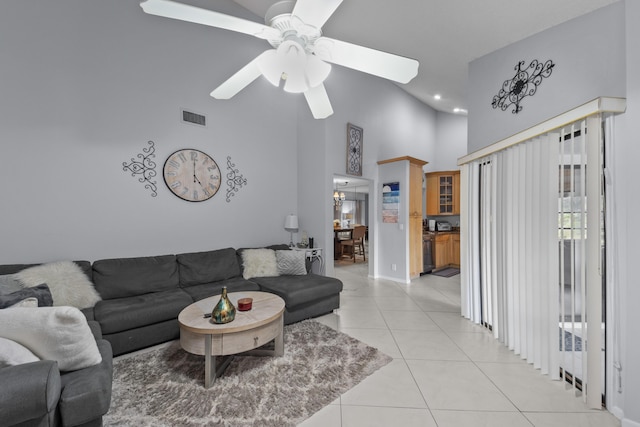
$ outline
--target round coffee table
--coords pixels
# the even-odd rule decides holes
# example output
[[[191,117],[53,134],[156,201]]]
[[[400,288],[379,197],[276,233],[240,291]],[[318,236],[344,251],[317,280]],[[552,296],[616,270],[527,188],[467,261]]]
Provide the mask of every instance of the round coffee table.
[[[234,321],[224,324],[215,324],[211,322],[211,318],[203,316],[209,315],[220,298],[220,294],[196,302],[183,309],[178,316],[180,331],[180,343],[182,348],[189,353],[205,356],[205,388],[212,387],[216,377],[221,375],[232,359],[228,358],[220,366],[216,367],[216,357],[232,355],[251,351],[251,355],[283,356],[284,352],[283,327],[283,317],[285,302],[278,296],[270,293],[251,291],[243,292],[229,293],[228,297],[236,307],[236,315]],[[237,311],[237,303],[238,299],[247,297],[253,298],[252,310],[246,311]],[[273,340],[274,344],[274,350],[254,350]]]

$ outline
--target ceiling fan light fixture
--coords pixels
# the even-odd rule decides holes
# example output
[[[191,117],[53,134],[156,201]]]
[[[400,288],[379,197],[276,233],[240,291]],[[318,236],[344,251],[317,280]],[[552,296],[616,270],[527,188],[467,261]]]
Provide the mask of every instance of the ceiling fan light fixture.
[[[257,66],[264,77],[272,84],[277,87],[279,86],[282,76],[283,72],[281,64],[277,54],[276,49],[272,49],[267,51],[260,56],[257,62]]]
[[[307,58],[307,62],[306,73],[309,84],[309,87],[315,87],[323,83],[326,79],[330,73],[331,69],[331,65],[321,60],[314,55],[308,53]]]
[[[285,83],[283,89],[285,92],[292,93],[300,93],[304,92],[309,89],[309,86],[303,70],[296,70],[296,72],[292,73],[285,72],[284,74],[286,77]]]
[[[171,0],[141,0],[140,5],[145,13],[242,33],[268,41],[273,48],[264,52],[235,73],[210,93],[215,99],[230,99],[262,75],[277,88],[285,80],[283,87],[286,92],[303,93],[315,119],[323,119],[334,113],[323,83],[330,73],[332,63],[400,83],[406,84],[417,75],[419,64],[416,60],[322,36],[322,27],[344,0],[302,0],[277,2],[266,14],[266,25],[229,15]]]

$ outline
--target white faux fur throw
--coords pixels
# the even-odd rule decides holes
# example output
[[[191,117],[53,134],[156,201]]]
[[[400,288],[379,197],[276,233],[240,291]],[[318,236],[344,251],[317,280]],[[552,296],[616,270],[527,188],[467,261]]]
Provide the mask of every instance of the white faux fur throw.
[[[91,282],[78,265],[71,261],[61,261],[40,265],[28,268],[15,274],[14,278],[20,282],[24,287],[33,287],[46,282],[51,292],[54,306],[72,306],[81,309],[94,306],[101,299]]]

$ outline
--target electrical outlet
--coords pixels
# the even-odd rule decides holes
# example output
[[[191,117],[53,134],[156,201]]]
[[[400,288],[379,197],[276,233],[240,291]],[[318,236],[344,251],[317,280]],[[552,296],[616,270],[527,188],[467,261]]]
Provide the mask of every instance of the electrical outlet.
[[[391,264],[391,267],[392,271],[396,271],[397,269],[397,265],[395,264]]]

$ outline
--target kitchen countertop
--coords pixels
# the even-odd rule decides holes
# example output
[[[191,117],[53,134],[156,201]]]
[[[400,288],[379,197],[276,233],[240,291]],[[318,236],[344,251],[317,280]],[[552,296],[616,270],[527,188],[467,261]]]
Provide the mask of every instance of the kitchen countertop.
[[[423,230],[423,234],[437,235],[440,234],[458,234],[460,233],[459,229],[453,229],[449,231],[431,231]]]

